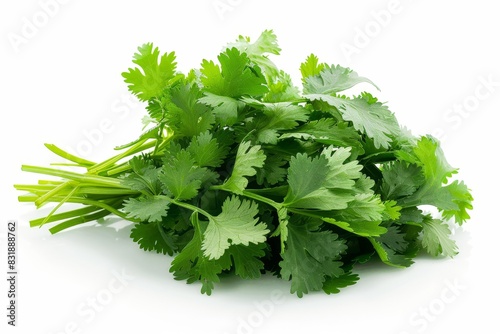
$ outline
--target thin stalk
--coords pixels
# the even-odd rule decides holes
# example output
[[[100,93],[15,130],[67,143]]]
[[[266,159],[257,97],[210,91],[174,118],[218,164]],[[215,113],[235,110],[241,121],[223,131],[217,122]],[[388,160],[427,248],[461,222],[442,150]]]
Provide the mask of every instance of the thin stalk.
[[[268,198],[257,194],[251,191],[244,190],[240,193],[236,193],[228,189],[223,185],[215,185],[210,187],[211,190],[221,190],[229,192],[238,195],[242,195],[248,198],[253,199],[257,201],[265,203],[271,206],[277,210],[280,210],[282,206],[283,205],[279,203],[272,200]]]
[[[183,202],[178,201],[173,199],[169,199],[170,202],[178,206],[183,207],[190,210],[194,212],[200,213],[206,217],[210,219],[213,217],[212,215],[200,208],[196,206]]]
[[[95,163],[91,161],[78,157],[67,152],[53,144],[44,144],[48,149],[57,155],[65,159],[76,163],[80,166],[87,167],[94,165],[95,165]]]
[[[110,167],[114,166],[114,164],[122,159],[135,153],[138,153],[134,151],[143,145],[147,140],[148,139],[144,139],[135,144],[125,151],[115,156],[100,163],[94,165],[90,168],[88,170],[89,173],[93,174],[97,174]]]
[[[49,230],[51,234],[55,234],[63,230],[85,223],[99,219],[109,215],[109,214],[106,210],[102,210],[88,215],[82,216],[71,219],[57,225],[49,229]]]
[[[73,185],[69,181],[55,187],[43,195],[41,196],[34,202],[35,204],[38,208],[42,206],[50,197],[54,196],[60,192],[63,189],[68,186],[69,186]]]
[[[94,184],[125,189],[129,189],[127,187],[121,184],[120,180],[113,178],[100,176],[96,175],[82,174],[51,168],[26,165],[22,165],[22,171],[48,175],[55,176],[71,180],[82,182],[86,182]]]
[[[45,223],[49,223],[67,219],[72,218],[83,216],[83,215],[97,211],[102,209],[98,207],[97,207],[90,206],[82,208],[73,210],[52,215]],[[39,218],[30,221],[30,227],[33,227],[40,226],[42,222],[43,222],[45,218]]]
[[[72,197],[65,202],[70,203],[76,203],[91,206],[95,206],[107,210],[112,213],[124,219],[129,221],[138,222],[138,221],[131,218],[127,217],[127,215],[121,212],[111,205],[102,201],[97,201],[85,198],[76,197]],[[27,195],[17,197],[20,202],[33,202],[39,197]],[[49,199],[48,202],[53,202],[57,203],[65,199],[61,196],[54,196]],[[127,196],[120,198],[116,198],[116,202],[118,203],[128,198],[130,198]]]
[[[64,199],[57,204],[45,218],[42,222],[41,225],[42,227],[47,221],[67,200],[72,197],[74,193],[78,188],[78,186],[76,186],[70,191]],[[36,201],[35,204],[37,203]]]

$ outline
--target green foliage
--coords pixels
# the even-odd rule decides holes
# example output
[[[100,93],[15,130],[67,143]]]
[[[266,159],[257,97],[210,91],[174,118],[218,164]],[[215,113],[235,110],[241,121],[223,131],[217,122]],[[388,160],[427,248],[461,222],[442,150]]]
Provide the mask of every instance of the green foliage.
[[[437,140],[429,136],[416,137],[400,126],[393,112],[367,91],[353,97],[339,94],[359,84],[377,88],[372,82],[348,68],[322,63],[312,54],[301,64],[302,90],[294,86],[290,75],[279,69],[271,59],[281,51],[273,32],[267,29],[255,42],[242,36],[225,47],[215,61],[202,60],[201,65],[185,74],[177,71],[174,52],[162,55],[152,44],[144,44],[134,56],[136,66],[123,74],[130,91],[145,103],[146,128],[129,143],[118,147],[119,153],[99,163],[77,157],[51,145],[46,145],[53,153],[84,169],[80,172],[23,165],[24,171],[55,176],[60,180],[42,180],[34,185],[16,185],[17,189],[29,192],[18,199],[40,207],[52,201],[58,203],[47,216],[30,221],[31,226],[57,223],[49,230],[53,233],[75,226],[113,215],[135,222],[130,237],[144,250],[174,256],[170,269],[176,279],[201,283],[201,292],[210,295],[225,274],[233,274],[245,279],[255,279],[267,271],[291,283],[290,291],[300,297],[316,291],[334,294],[358,281],[355,268],[373,257],[390,266],[409,267],[419,252],[424,251],[434,256],[455,256],[459,249],[451,237],[450,223],[462,224],[469,219],[473,199],[465,183],[454,178],[458,170],[449,165]],[[56,213],[65,203],[80,204],[81,208]],[[421,211],[429,205],[437,207],[438,215]]]

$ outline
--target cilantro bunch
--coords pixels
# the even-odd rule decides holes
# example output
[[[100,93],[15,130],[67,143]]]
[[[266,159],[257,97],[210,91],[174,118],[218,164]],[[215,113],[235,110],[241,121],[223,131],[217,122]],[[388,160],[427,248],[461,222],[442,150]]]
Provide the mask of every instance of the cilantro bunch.
[[[203,60],[200,67],[185,74],[177,71],[175,52],[162,54],[151,43],[140,46],[133,60],[136,66],[123,74],[130,91],[145,103],[147,114],[144,120],[147,130],[131,143],[118,147],[119,154],[99,163],[80,158],[52,145],[45,146],[66,161],[63,165],[76,167],[78,171],[50,167],[22,166],[22,170],[57,177],[31,185],[16,185],[17,189],[29,192],[19,197],[20,202],[33,202],[38,208],[50,202],[57,203],[48,215],[31,221],[31,227],[55,223],[49,230],[53,233],[92,221],[105,224],[104,216],[114,215],[134,222],[130,237],[143,249],[174,256],[170,269],[176,279],[201,283],[201,292],[210,295],[222,275],[237,275],[244,279],[255,279],[267,271],[291,283],[291,292],[301,297],[311,291],[322,290],[329,294],[356,282],[359,278],[353,271],[354,265],[376,257],[389,266],[408,267],[413,263],[413,258],[423,251],[435,256],[454,256],[457,252],[456,244],[450,237],[449,223],[463,224],[469,218],[472,196],[463,182],[451,178],[458,170],[448,164],[437,140],[429,136],[415,137],[399,125],[393,113],[368,91],[354,97],[340,94],[360,83],[375,84],[350,69],[321,62],[312,54],[301,64],[302,90],[293,85],[290,75],[282,71],[269,59],[269,55],[279,55],[280,49],[272,31],[265,31],[254,43],[242,36],[222,50],[216,61]],[[61,205],[76,202],[80,207],[61,212]],[[422,211],[422,206],[435,206],[434,214]]]

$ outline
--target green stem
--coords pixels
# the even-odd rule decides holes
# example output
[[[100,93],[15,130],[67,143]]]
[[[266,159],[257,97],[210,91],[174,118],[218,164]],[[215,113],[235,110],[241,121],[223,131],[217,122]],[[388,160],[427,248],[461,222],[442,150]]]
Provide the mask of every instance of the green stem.
[[[95,163],[95,162],[90,161],[76,156],[69,153],[52,144],[45,144],[45,148],[46,147],[51,151],[57,155],[67,160],[74,162],[83,167],[88,167],[96,164]]]
[[[377,163],[391,161],[395,159],[395,151],[387,151],[385,152],[379,152],[373,153],[364,157],[359,160],[364,165],[368,163]]]
[[[34,203],[38,208],[42,206],[50,197],[54,196],[60,192],[60,191],[68,186],[72,185],[70,181],[61,184],[55,187],[38,198]]]
[[[213,217],[213,216],[209,214],[209,213],[198,207],[184,202],[182,202],[172,199],[169,198],[169,201],[174,204],[178,206],[183,207],[190,210],[194,212],[200,213],[206,217],[210,219]]]
[[[313,218],[317,218],[320,219],[324,216],[318,215],[313,213],[298,209],[291,208],[287,208],[288,211],[293,213],[298,214],[309,217]]]
[[[48,175],[55,176],[75,181],[92,183],[92,184],[119,188],[124,189],[128,189],[126,186],[122,185],[120,180],[113,178],[100,176],[96,175],[82,174],[50,168],[26,165],[22,165],[22,171]]]
[[[66,200],[67,203],[75,203],[99,207],[108,211],[124,219],[129,221],[138,222],[138,221],[131,218],[122,212],[118,210],[109,203],[105,203],[104,201],[97,201],[85,198],[76,197],[72,197]],[[25,195],[18,197],[19,202],[34,202],[39,197],[35,196]],[[58,196],[52,196],[47,202],[53,202],[57,203],[63,201],[66,197]],[[124,200],[129,198],[129,196],[125,196],[120,198],[113,198],[111,203],[120,203]]]
[[[54,215],[57,210],[77,191],[78,187],[79,186],[76,186],[68,193],[66,197],[55,206],[42,222],[41,225],[42,227],[52,215]],[[43,197],[44,196],[40,197],[43,198]],[[37,204],[37,202],[34,203]]]
[[[72,218],[83,216],[83,215],[97,211],[102,209],[98,207],[97,207],[90,206],[82,208],[73,210],[52,215],[45,223],[49,223],[67,219]],[[30,227],[33,227],[40,226],[42,223],[46,218],[41,218],[35,219],[30,221]]]
[[[242,195],[248,198],[254,199],[254,200],[262,202],[267,204],[279,211],[281,209],[282,205],[281,203],[278,203],[268,198],[254,193],[246,190],[245,189],[242,193]]]
[[[111,176],[129,171],[131,168],[130,164],[127,162],[107,171],[106,175]]]
[[[228,189],[223,185],[215,185],[210,187],[211,190],[221,190],[232,193],[232,194],[241,195],[254,200],[265,203],[271,206],[277,210],[280,210],[282,206],[283,205],[270,199],[266,197],[260,195],[250,190],[243,190],[240,194],[239,192],[237,193]]]
[[[144,144],[147,140],[148,139],[144,139],[135,144],[125,151],[115,156],[100,163],[94,165],[90,168],[88,170],[89,173],[93,174],[97,174],[108,168],[112,166],[117,162],[124,158],[129,156],[135,153],[137,153],[136,150]]]
[[[106,210],[102,210],[91,214],[74,218],[66,221],[55,226],[49,229],[50,233],[55,234],[59,232],[68,228],[92,221],[102,218],[108,215],[109,214]]]

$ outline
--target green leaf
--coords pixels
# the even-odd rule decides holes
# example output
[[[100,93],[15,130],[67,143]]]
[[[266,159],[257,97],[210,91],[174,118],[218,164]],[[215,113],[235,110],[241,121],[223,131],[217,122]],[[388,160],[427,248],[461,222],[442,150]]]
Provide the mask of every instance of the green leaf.
[[[341,67],[340,65],[333,65],[331,66],[326,66],[317,74],[309,75],[305,77],[304,90],[304,94],[334,94],[348,89],[360,83],[365,82],[370,84],[378,89],[378,87],[370,80],[366,78],[358,76],[356,72],[348,68]],[[314,57],[309,63],[306,63],[303,74],[304,78],[304,72],[307,74],[318,72],[314,69],[315,61]]]
[[[415,164],[409,164],[400,161],[397,161],[384,165],[382,170],[383,180],[382,178],[381,192],[384,199],[391,199],[396,200],[413,194],[425,181],[421,169]]]
[[[296,293],[299,298],[311,291],[318,291],[322,289],[325,281],[330,277],[338,277],[345,274],[341,267],[340,256],[347,248],[343,240],[339,240],[337,235],[327,231],[319,231],[317,223],[305,221],[297,218],[298,219],[291,219],[288,225],[288,235],[285,252],[281,255],[283,259],[280,263],[282,277],[286,280],[291,280],[291,293]]]
[[[217,139],[213,138],[212,134],[207,131],[193,138],[187,150],[193,158],[196,164],[201,167],[219,167],[223,162],[227,154],[225,147],[220,147],[218,143]]]
[[[322,63],[319,63],[319,61],[318,57],[313,54],[310,54],[306,60],[305,62],[300,65],[300,69],[302,76],[302,82],[305,84],[308,79],[308,78],[313,77],[319,75],[324,68],[326,64]]]
[[[278,133],[281,130],[287,130],[295,128],[301,122],[307,121],[308,117],[308,111],[303,107],[290,103],[267,103],[261,102],[252,98],[243,98],[242,101],[259,109],[262,113],[257,114],[250,126],[250,130],[256,130],[255,136],[258,142],[272,144],[276,144],[279,136]]]
[[[323,291],[328,294],[336,294],[340,292],[340,289],[356,284],[359,279],[359,275],[347,272],[337,277],[331,277],[327,278],[323,285]]]
[[[354,152],[363,153],[363,149],[361,143],[361,135],[351,126],[349,126],[347,122],[337,122],[332,118],[320,118],[322,119],[307,122],[306,124],[295,129],[280,136],[280,140],[291,138],[298,138],[306,140],[312,140],[327,145],[333,145],[339,147],[350,147]]]
[[[262,100],[266,102],[276,103],[279,102],[284,102],[297,101],[302,99],[298,88],[294,84],[292,80],[291,76],[283,71],[279,71],[279,72],[271,81],[268,77],[268,87],[269,91],[265,94]]]
[[[454,182],[444,188],[448,191],[452,198],[452,202],[456,204],[456,208],[452,209],[444,209],[442,212],[443,218],[450,219],[454,218],[459,225],[463,224],[467,220],[471,218],[467,210],[472,210],[473,208],[472,204],[473,198],[468,188],[463,181],[459,181],[455,180]]]
[[[187,280],[187,283],[192,283],[199,280],[202,284],[201,292],[206,294],[211,295],[215,283],[221,282],[218,276],[223,270],[230,269],[226,262],[212,260],[203,255],[203,251],[201,250],[204,228],[198,218],[198,213],[193,213],[191,220],[194,230],[194,234],[191,240],[174,259],[171,264],[170,272],[174,273],[174,277],[179,280],[183,279]]]
[[[422,226],[421,239],[422,247],[430,254],[434,256],[442,255],[452,257],[458,254],[456,243],[450,237],[451,233],[449,228],[447,224],[439,219],[426,219],[422,222]]]
[[[156,222],[154,223],[138,223],[132,228],[130,236],[133,240],[139,244],[140,248],[146,251],[156,251],[157,253],[173,255],[176,248],[175,242],[177,238],[172,232],[165,231],[160,222]]]
[[[347,203],[354,199],[354,194],[349,190],[353,187],[355,183],[352,179],[360,176],[359,169],[356,162],[351,162],[343,165],[345,158],[349,155],[348,150],[342,148],[334,152],[332,148],[328,148],[319,156],[314,158],[310,158],[305,154],[299,154],[291,159],[288,175],[289,192],[285,198],[283,204],[289,207],[304,209],[338,210],[347,208]],[[303,177],[306,175],[314,175],[314,177]]]
[[[449,165],[439,144],[434,138],[426,136],[419,140],[413,150],[413,152],[417,159],[417,163],[421,166],[426,180],[432,185],[436,185],[440,186],[442,183],[446,183],[448,178],[457,173],[457,169]]]
[[[187,200],[197,196],[199,190],[205,177],[207,176],[207,169],[198,167],[195,163],[189,152],[182,150],[173,155],[168,153],[163,160],[164,164],[161,171],[159,178],[167,191],[177,200]]]
[[[339,221],[333,218],[323,217],[322,220],[326,222],[337,226],[345,230],[360,236],[365,236],[363,237],[372,236],[379,236],[387,232],[387,229],[381,226],[380,225],[381,221],[348,221],[350,222],[344,221]]]
[[[423,205],[432,205],[438,208],[446,219],[454,218],[457,223],[461,224],[465,221],[470,218],[467,210],[472,209],[472,196],[469,190],[463,182],[456,181],[446,186],[444,186],[452,175],[457,173],[457,169],[450,166],[445,157],[438,143],[434,138],[428,137],[421,137],[411,152],[398,152],[398,156],[402,159],[418,165],[422,169],[425,180],[418,190],[411,195],[400,200],[399,204],[405,207]]]
[[[121,73],[125,80],[129,85],[129,90],[136,95],[142,100],[146,101],[156,96],[159,96],[167,85],[169,79],[173,78],[176,70],[175,53],[166,53],[162,55],[158,63],[158,58],[160,54],[158,48],[153,48],[153,43],[147,43],[138,48],[139,52],[134,54],[134,58],[133,62],[141,68],[129,68],[128,72]]]
[[[122,183],[126,186],[133,190],[138,191],[144,194],[151,195],[157,195],[161,194],[161,184],[158,179],[158,176],[160,169],[153,166],[148,166],[136,171],[131,172],[133,173],[128,174],[122,178]]]
[[[217,95],[209,92],[206,92],[204,97],[199,98],[199,102],[212,107],[212,111],[218,121],[222,125],[232,126],[238,119],[238,110],[243,107],[243,103],[231,97]]]
[[[329,146],[324,148],[321,154],[327,158],[329,170],[326,180],[326,186],[331,189],[346,189],[348,190],[353,188],[355,184],[355,180],[361,177],[361,171],[363,166],[358,164],[357,160],[347,162],[351,155],[351,149],[342,147],[340,148],[334,148],[333,146]]]
[[[287,169],[284,167],[287,163],[283,155],[275,154],[267,155],[264,166],[257,170],[256,179],[258,184],[261,185],[265,184],[268,185],[274,185],[284,181],[286,177],[287,173]]]
[[[224,254],[224,257],[229,257],[232,264],[234,266],[235,274],[244,279],[253,279],[261,277],[261,272],[264,268],[264,264],[261,259],[265,254],[264,250],[266,246],[263,242],[258,244],[250,244],[246,246],[242,245],[231,245]]]
[[[353,200],[349,202],[346,208],[337,214],[344,220],[349,221],[382,221],[384,216],[383,215],[386,209],[386,207],[378,195],[367,193],[361,194],[356,194]]]
[[[344,120],[352,122],[355,129],[365,134],[373,140],[376,148],[389,148],[393,138],[397,137],[400,132],[400,127],[394,115],[386,106],[379,102],[368,93],[364,93],[359,97],[352,99],[341,98],[323,94],[308,94],[305,97],[311,100],[321,100],[336,108],[341,113]]]
[[[368,239],[372,244],[374,248],[383,262],[389,265],[402,268],[411,266],[413,263],[412,259],[416,254],[410,246],[409,240],[406,240],[406,235],[401,226],[392,224],[388,224],[386,233],[378,237],[368,237]]]
[[[164,196],[142,196],[138,198],[132,198],[125,200],[123,208],[124,212],[128,213],[128,217],[138,219],[145,222],[157,222],[161,221],[163,217],[167,215],[167,211],[170,204],[170,200]]]
[[[237,197],[233,197],[226,199],[222,206],[222,212],[217,216],[213,216],[209,217],[209,224],[204,234],[204,238],[202,248],[206,257],[213,259],[219,259],[231,245],[243,245],[247,246],[250,243],[258,244],[266,241],[266,235],[269,231],[264,223],[258,223],[259,219],[254,217],[258,214],[258,207],[254,202],[246,200],[240,201]]]
[[[254,43],[249,43],[251,42],[249,37],[245,37],[240,35],[236,41],[228,44],[227,48],[236,48],[241,52],[246,54],[252,62],[258,65],[269,76],[278,76],[278,70],[276,66],[269,58],[267,54],[279,55],[281,50],[278,45],[276,36],[272,30],[265,30]]]
[[[260,69],[256,66],[252,66],[248,57],[245,53],[241,53],[237,48],[231,48],[222,53],[218,57],[220,67],[211,61],[204,60],[202,63],[201,76],[201,81],[207,91],[216,95],[236,98],[245,95],[250,95],[257,96],[262,95],[268,91],[265,79],[260,72]]]
[[[236,155],[236,158],[232,173],[230,177],[221,187],[221,188],[240,194],[246,189],[248,182],[247,177],[256,175],[256,168],[260,168],[263,167],[266,157],[261,149],[261,145],[251,146],[250,142],[247,141],[240,144]]]
[[[284,201],[284,205],[297,208],[313,208],[327,210],[346,208],[348,202],[352,198],[346,198],[341,202],[336,198],[335,194],[325,187],[325,180],[329,174],[328,161],[323,155],[315,158],[310,158],[305,154],[300,154],[291,158],[288,176],[289,191]],[[304,175],[314,175],[314,177],[304,177]]]
[[[204,132],[212,128],[212,124],[215,122],[215,118],[210,109],[205,105],[199,102],[199,98],[202,96],[200,90],[196,85],[182,84],[171,89],[171,95],[170,102],[167,103],[168,113],[167,115],[169,127],[173,129],[176,135],[181,136],[192,137]]]

